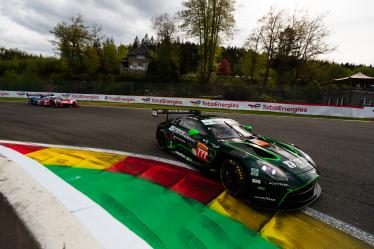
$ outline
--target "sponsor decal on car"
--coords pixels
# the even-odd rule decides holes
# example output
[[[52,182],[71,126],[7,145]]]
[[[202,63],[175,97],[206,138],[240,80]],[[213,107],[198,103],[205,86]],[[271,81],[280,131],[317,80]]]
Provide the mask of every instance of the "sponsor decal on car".
[[[252,179],[252,183],[259,184],[261,184],[261,180],[257,179]]]
[[[191,142],[197,142],[189,136],[188,136],[186,132],[174,126],[170,126],[169,129],[170,132],[174,132],[173,133],[178,135]]]
[[[266,147],[270,145],[269,143],[258,139],[250,139],[250,143],[251,142],[261,147]]]
[[[197,147],[197,149],[193,149],[193,153],[200,159],[204,161],[208,161],[209,149],[205,144],[198,142]]]
[[[235,121],[231,119],[222,118],[218,118],[216,119],[210,119],[202,120],[202,122],[203,124],[208,126],[209,125],[222,124],[226,123],[232,125],[238,125],[238,122]]]
[[[275,182],[269,182],[269,185],[276,186],[288,187],[288,184],[287,183]]]
[[[193,160],[189,157],[188,157],[182,153],[178,151],[173,151],[173,153],[188,161],[192,161]]]
[[[253,168],[251,168],[251,175],[254,176],[259,176],[259,169]]]
[[[263,200],[268,201],[270,201],[275,202],[276,200],[276,199],[264,196],[254,196],[254,198]]]
[[[288,167],[292,169],[298,167],[302,169],[307,167],[309,164],[305,159],[301,158],[296,158],[292,160],[284,161],[283,163],[288,166]]]
[[[220,146],[214,143],[211,143],[211,146],[215,149],[219,149],[220,147]]]

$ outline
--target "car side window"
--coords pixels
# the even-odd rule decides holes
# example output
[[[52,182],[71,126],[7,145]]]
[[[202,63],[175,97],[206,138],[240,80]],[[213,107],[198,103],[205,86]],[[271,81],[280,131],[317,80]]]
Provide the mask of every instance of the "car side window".
[[[208,134],[206,130],[202,124],[201,123],[201,122],[195,119],[189,118],[183,118],[185,119],[181,119],[179,125],[183,128],[187,129],[188,130],[194,129],[199,131],[201,135],[206,136]]]

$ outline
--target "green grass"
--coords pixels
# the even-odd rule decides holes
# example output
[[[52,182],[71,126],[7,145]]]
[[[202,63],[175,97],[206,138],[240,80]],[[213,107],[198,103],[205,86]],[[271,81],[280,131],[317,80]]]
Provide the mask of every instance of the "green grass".
[[[203,112],[213,112],[226,113],[241,114],[264,115],[280,116],[291,117],[301,117],[325,119],[341,120],[362,121],[374,121],[374,119],[362,118],[337,117],[333,116],[313,115],[294,114],[286,113],[270,112],[258,111],[236,110],[232,110],[213,108],[186,107],[174,106],[163,105],[143,104],[138,104],[118,103],[114,102],[94,101],[79,101],[79,104],[85,106],[109,106],[131,108],[154,109],[181,109],[186,110],[191,109],[200,110]],[[27,99],[17,98],[12,98],[0,97],[0,101],[11,102],[27,102]]]

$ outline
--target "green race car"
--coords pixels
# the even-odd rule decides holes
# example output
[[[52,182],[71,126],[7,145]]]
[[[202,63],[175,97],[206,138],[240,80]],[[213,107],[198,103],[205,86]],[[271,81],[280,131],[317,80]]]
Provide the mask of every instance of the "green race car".
[[[252,127],[248,125],[242,125],[231,119],[210,115],[201,115],[200,111],[192,110],[153,110],[153,115],[166,114],[193,114],[180,117],[160,123],[157,128],[156,137],[159,146],[164,150],[173,153],[196,166],[200,169],[205,170],[219,176],[224,187],[229,194],[255,203],[266,208],[281,210],[290,210],[303,208],[316,200],[321,195],[321,189],[318,183],[319,175],[314,162],[311,157],[294,145],[286,143],[252,133]]]

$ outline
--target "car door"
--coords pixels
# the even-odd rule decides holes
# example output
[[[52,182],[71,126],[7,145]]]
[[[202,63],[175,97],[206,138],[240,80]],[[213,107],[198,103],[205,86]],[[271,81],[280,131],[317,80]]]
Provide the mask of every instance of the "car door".
[[[191,157],[191,148],[193,148],[195,143],[196,143],[196,140],[189,135],[189,123],[184,116],[183,118],[179,118],[172,122],[173,123],[169,126],[168,131],[172,136],[172,143],[175,148],[175,149],[189,157]]]
[[[190,155],[193,159],[198,161],[202,163],[209,163],[214,157],[216,153],[211,147],[209,134],[204,125],[199,120],[192,117],[188,117],[179,124],[187,133],[191,130],[199,131],[199,133],[194,135],[187,135],[190,137],[188,145],[189,146],[188,151]]]

